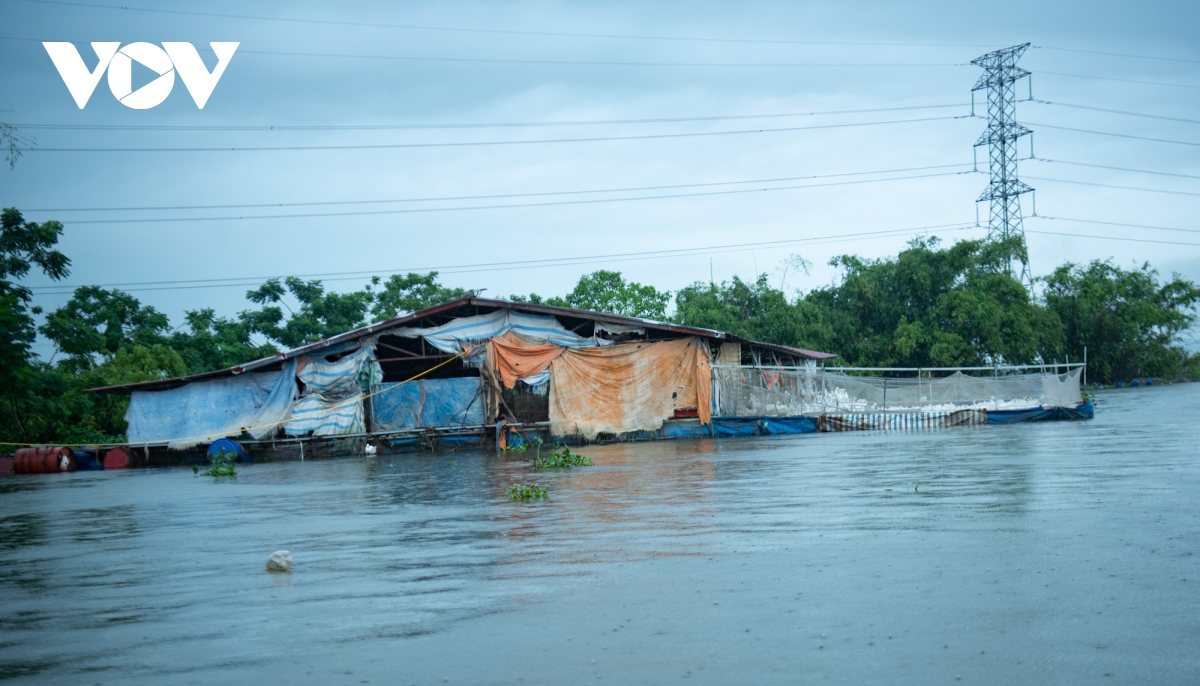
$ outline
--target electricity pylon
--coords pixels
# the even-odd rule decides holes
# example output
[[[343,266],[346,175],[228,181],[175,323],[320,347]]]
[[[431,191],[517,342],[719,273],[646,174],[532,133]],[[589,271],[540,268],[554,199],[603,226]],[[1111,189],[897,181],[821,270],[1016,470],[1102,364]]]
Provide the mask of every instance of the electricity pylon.
[[[1027,43],[991,52],[971,61],[985,71],[971,91],[987,90],[988,126],[974,146],[989,145],[989,184],[976,202],[990,201],[988,240],[998,240],[1019,237],[1021,247],[1010,256],[1009,267],[1014,277],[1029,288],[1032,284],[1024,235],[1020,195],[1035,190],[1017,178],[1017,140],[1031,131],[1015,121],[1015,82],[1031,74],[1015,64],[1031,44]],[[1015,264],[1016,260],[1020,262],[1019,272]]]

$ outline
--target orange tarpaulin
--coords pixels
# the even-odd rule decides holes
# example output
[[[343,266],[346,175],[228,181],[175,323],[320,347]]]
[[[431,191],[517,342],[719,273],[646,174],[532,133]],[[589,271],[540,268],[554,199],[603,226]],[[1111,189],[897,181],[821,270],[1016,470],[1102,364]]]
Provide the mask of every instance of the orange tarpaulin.
[[[598,433],[616,433],[658,430],[677,408],[697,408],[701,424],[710,424],[711,383],[709,350],[705,342],[697,337],[668,341],[631,343],[598,348],[568,348],[551,363],[550,412],[551,432],[556,436],[580,435],[587,439],[594,439]]]
[[[487,344],[488,363],[499,375],[505,387],[512,389],[518,379],[542,372],[550,366],[552,361],[560,355],[566,348],[547,343],[536,343],[510,331],[500,336],[494,337]]]

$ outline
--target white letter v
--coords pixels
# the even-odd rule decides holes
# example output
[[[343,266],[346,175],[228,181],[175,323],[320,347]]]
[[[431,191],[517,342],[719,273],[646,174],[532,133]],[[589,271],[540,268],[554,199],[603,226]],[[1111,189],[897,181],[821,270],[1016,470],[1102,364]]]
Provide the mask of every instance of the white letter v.
[[[120,42],[94,42],[90,44],[98,57],[98,64],[93,72],[89,72],[78,51],[71,42],[42,42],[78,107],[83,110],[100,79],[120,46]]]
[[[226,69],[231,58],[240,44],[239,42],[209,42],[217,58],[217,63],[212,72],[208,72],[196,49],[192,44],[184,42],[162,42],[163,47],[173,63],[176,71],[180,76],[199,109],[203,109],[212,92]]]

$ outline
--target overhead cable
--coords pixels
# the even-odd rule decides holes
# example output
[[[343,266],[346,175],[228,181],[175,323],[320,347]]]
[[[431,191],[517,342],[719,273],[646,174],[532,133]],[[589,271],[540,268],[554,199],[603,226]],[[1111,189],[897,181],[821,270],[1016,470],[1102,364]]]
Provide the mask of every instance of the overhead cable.
[[[950,176],[976,173],[969,170],[961,171],[823,183],[699,192],[611,198],[600,198],[522,203],[398,209],[257,215],[237,215],[189,217],[121,218],[69,220],[72,225],[85,224],[115,224],[195,222],[340,217],[445,212],[578,205],[740,194],[873,183]]]
[[[1069,48],[1038,45],[1033,45],[1034,49],[1079,53],[1149,60],[1156,60],[1196,64],[1200,64],[1200,60],[1160,56],[1144,55],[1125,53],[1118,53],[1092,50],[1073,48]]]
[[[545,31],[460,27],[417,24],[399,24],[373,21],[369,22],[221,13],[186,10],[107,5],[59,0],[23,0],[30,3],[78,7],[193,16],[328,25],[354,26],[359,27],[507,35],[634,40],[739,43],[866,46],[927,47],[990,47],[985,44],[815,41],[782,39],[718,37],[701,37]]]
[[[396,143],[341,145],[214,147],[68,148],[35,147],[34,152],[203,152],[242,152],[401,149],[461,147],[604,142],[613,141],[687,138],[786,132],[809,130],[932,122],[970,118],[965,115],[913,119],[785,127],[702,132],[670,133],[547,139],[442,142],[414,143]]]
[[[1059,221],[1077,223],[1092,224],[1132,228],[1191,233],[1200,233],[1200,229],[1190,229],[1140,224],[1126,223],[1088,219],[1069,218],[1044,215],[1036,215],[1037,218],[1053,221]]]
[[[645,61],[579,60],[471,57],[454,57],[419,55],[384,55],[250,49],[239,49],[238,54],[299,57],[455,63],[481,63],[564,66],[647,67],[764,68],[887,68],[932,67],[957,67],[970,66],[965,63],[909,63],[892,61],[876,63],[780,62],[771,63],[755,62],[667,62]],[[10,36],[0,36],[0,40],[42,42],[33,38]]]
[[[1200,175],[1194,175],[1141,169],[1068,161],[1038,157],[1026,158],[1024,159],[1032,161],[1102,169],[1173,177],[1193,179],[1200,179]]]
[[[1127,186],[1101,183],[1032,176],[1028,176],[1024,178],[1040,181],[1045,181],[1070,184],[1124,190],[1159,193],[1177,195],[1200,197],[1200,192],[1193,192],[1151,188]]]
[[[117,125],[95,124],[11,124],[16,129],[170,131],[287,131],[372,130],[446,129],[551,127],[566,126],[646,124],[651,123],[671,123],[799,117],[870,113],[967,107],[968,103],[822,111],[711,116],[594,120],[573,120],[530,122],[456,123],[328,125]]]
[[[1110,240],[1129,242],[1172,245],[1200,247],[1200,243],[1196,243],[1135,238],[1073,233],[1054,232],[1026,229],[1027,233],[1068,237]]]
[[[1157,138],[1118,133],[1052,125],[1028,122],[1029,126],[1037,128],[1062,130],[1074,132],[1108,136],[1162,143],[1195,146],[1200,146],[1200,142],[1196,142]]]
[[[97,211],[149,211],[268,208],[429,202],[438,202],[555,196],[585,194],[650,191],[763,183],[778,183],[792,181],[884,174],[941,169],[964,168],[972,165],[963,163],[800,176],[663,185],[575,190],[456,196],[435,196],[383,199],[356,200],[229,204],[123,207],[37,208],[26,208],[25,212],[44,212],[51,213]]]
[[[1139,117],[1186,123],[1200,124],[1200,120],[1153,114],[1135,112],[1083,105],[1058,102],[1035,99],[1021,101],[1054,106],[1093,111]]]
[[[1131,83],[1135,84],[1187,88],[1200,89],[1200,85],[1140,80],[1101,76],[1078,74],[1041,70],[1039,69],[1034,73],[1068,77]]]

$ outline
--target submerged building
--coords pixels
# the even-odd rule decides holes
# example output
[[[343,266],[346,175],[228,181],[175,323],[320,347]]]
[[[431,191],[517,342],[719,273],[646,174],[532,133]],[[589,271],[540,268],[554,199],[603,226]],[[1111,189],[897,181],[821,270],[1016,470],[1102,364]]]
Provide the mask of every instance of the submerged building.
[[[498,445],[534,440],[573,442],[607,440],[632,440],[869,429],[907,430],[1001,421],[1092,416],[1080,393],[1081,364],[1057,368],[984,368],[893,370],[906,376],[892,379],[878,370],[827,367],[838,355],[752,340],[725,332],[610,314],[468,296],[238,366],[189,376],[93,389],[97,392],[129,394],[127,441],[140,449],[144,463],[168,463],[222,438],[236,438],[261,457],[292,458],[337,453],[388,451],[413,446]]]

